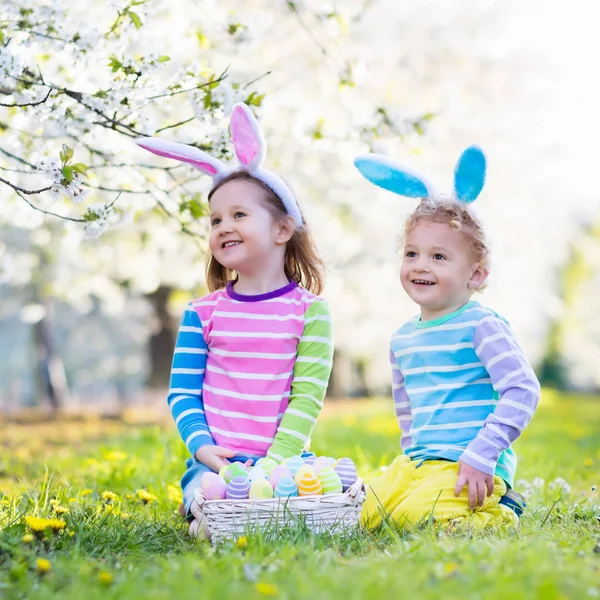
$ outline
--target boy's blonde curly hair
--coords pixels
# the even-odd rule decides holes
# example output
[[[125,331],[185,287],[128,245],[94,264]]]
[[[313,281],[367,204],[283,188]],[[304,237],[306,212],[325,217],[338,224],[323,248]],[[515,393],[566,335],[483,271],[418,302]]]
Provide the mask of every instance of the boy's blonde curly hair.
[[[416,226],[419,221],[428,221],[438,223],[445,223],[458,232],[462,232],[469,242],[472,248],[474,259],[479,262],[482,268],[489,271],[490,263],[490,252],[488,239],[481,222],[468,208],[460,203],[450,200],[433,201],[429,198],[424,198],[406,220],[404,228],[404,241],[411,230]],[[480,291],[486,286],[484,285],[477,289]]]

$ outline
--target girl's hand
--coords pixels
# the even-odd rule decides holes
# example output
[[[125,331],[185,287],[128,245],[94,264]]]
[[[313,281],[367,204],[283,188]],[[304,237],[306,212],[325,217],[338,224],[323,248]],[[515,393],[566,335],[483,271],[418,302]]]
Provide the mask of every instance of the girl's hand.
[[[236,455],[235,451],[222,447],[214,445],[203,445],[197,451],[195,457],[199,462],[201,462],[215,472],[218,473],[223,466],[230,464],[228,458],[232,458]]]
[[[458,477],[454,492],[455,496],[458,497],[466,484],[468,488],[469,508],[474,509],[477,507],[482,507],[486,496],[491,496],[494,488],[494,479],[492,475],[489,475],[459,460]]]

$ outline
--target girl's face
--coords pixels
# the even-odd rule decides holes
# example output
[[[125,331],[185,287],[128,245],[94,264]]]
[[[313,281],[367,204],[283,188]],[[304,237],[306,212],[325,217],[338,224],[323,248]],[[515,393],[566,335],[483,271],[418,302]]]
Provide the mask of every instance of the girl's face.
[[[216,260],[225,267],[241,274],[253,274],[259,269],[272,263],[274,256],[285,256],[285,245],[293,233],[287,220],[276,221],[270,212],[264,205],[264,192],[259,185],[247,180],[234,180],[226,183],[213,194],[211,200],[209,247]]]
[[[455,231],[449,224],[420,220],[406,237],[400,275],[402,286],[412,300],[420,306],[422,320],[431,320],[453,312],[469,301],[474,290],[483,284],[488,274],[475,259],[468,239],[461,231]]]

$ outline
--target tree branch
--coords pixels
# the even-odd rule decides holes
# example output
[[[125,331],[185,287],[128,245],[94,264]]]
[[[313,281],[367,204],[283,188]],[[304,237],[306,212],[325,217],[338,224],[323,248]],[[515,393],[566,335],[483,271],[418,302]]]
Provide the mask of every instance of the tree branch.
[[[50,186],[36,190],[27,190],[16,185],[7,180],[0,177],[0,182],[4,183],[16,191],[23,194],[30,195],[34,195],[42,193],[51,189],[52,186]]]
[[[183,121],[170,125],[161,128],[155,131],[155,135],[156,134],[169,129],[175,128],[188,123],[192,121],[197,117],[194,116],[192,117],[187,119]]]
[[[48,99],[53,89],[49,89],[44,99],[39,101],[28,103],[12,103],[10,104],[0,103],[0,106],[12,108],[13,107],[31,107],[40,105],[45,103]]]
[[[62,215],[49,211],[47,211],[38,207],[33,204],[24,196],[17,190],[17,194],[32,208],[37,211],[47,215],[55,217],[60,219],[74,222],[85,223],[85,219],[69,217]]]

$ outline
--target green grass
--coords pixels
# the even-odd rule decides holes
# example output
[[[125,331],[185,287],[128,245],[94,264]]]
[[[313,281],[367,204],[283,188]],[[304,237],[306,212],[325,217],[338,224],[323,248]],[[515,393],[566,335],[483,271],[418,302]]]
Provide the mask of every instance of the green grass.
[[[1,431],[0,506],[0,598],[169,598],[238,598],[242,600],[267,597],[308,599],[384,597],[443,598],[580,598],[600,596],[600,500],[592,489],[600,481],[600,400],[557,395],[546,390],[537,416],[517,445],[521,489],[530,492],[529,505],[519,532],[462,532],[450,534],[432,525],[411,533],[386,529],[371,533],[355,531],[344,537],[312,536],[301,528],[285,532],[272,541],[251,535],[246,542],[215,547],[187,539],[185,525],[176,513],[178,485],[186,455],[173,427],[139,426],[98,421],[24,426],[7,425]],[[354,458],[363,474],[373,473],[397,454],[398,435],[390,400],[361,402],[336,409],[334,402],[318,424],[312,447],[317,453]],[[28,541],[25,515],[52,516],[56,501],[71,511],[61,516],[66,523],[64,532]],[[44,574],[35,567],[38,558],[50,560],[51,570]],[[120,497],[109,504],[103,501],[100,494],[107,489]],[[143,489],[157,497],[145,505],[136,492]]]

